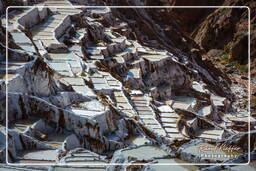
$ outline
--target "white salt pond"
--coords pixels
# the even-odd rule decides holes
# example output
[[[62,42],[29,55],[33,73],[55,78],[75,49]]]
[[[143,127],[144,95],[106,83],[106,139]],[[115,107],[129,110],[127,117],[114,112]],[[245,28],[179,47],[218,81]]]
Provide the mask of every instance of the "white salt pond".
[[[149,145],[146,146],[141,146],[136,148],[130,149],[126,149],[122,151],[123,155],[127,157],[129,156],[132,157],[137,158],[137,160],[149,160],[153,158],[159,158],[164,157],[168,155],[170,155],[171,154],[158,147],[153,146]]]

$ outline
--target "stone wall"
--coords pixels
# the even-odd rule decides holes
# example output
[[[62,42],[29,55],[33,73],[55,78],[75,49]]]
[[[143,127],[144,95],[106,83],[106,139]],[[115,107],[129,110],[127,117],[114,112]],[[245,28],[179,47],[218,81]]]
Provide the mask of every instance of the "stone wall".
[[[60,24],[55,28],[54,32],[56,39],[59,39],[64,33],[67,29],[69,26],[70,28],[71,22],[70,16],[66,16]]]
[[[39,23],[43,20],[49,16],[50,12],[48,8],[40,8],[42,9],[37,8],[33,8],[30,10],[21,17],[18,19],[18,23],[22,26],[27,29],[31,28],[35,25]]]

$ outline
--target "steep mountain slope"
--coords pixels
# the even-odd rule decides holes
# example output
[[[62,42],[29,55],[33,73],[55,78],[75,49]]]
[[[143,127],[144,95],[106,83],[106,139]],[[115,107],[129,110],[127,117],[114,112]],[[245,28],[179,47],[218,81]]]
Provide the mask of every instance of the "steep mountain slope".
[[[25,1],[24,5],[34,5],[35,8],[13,9],[8,18],[8,28],[3,24],[0,31],[3,36],[6,28],[8,32],[8,62],[5,61],[5,39],[1,38],[0,83],[0,137],[0,161],[26,164],[21,169],[29,170],[29,164],[59,164],[48,169],[50,170],[69,169],[77,170],[86,169],[94,171],[113,170],[163,170],[157,163],[206,163],[202,168],[196,166],[188,168],[177,165],[177,169],[206,170],[209,163],[246,163],[250,149],[252,157],[255,161],[256,123],[255,115],[250,116],[247,100],[247,81],[241,82],[242,74],[227,73],[210,59],[203,57],[208,53],[208,49],[198,42],[191,35],[194,29],[204,30],[204,22],[208,21],[203,19],[194,25],[192,29],[187,29],[193,17],[212,15],[216,10],[200,10],[183,24],[179,21],[189,15],[184,12],[178,18],[175,10],[160,8],[110,8],[105,5],[122,5],[120,6],[175,4],[176,1],[162,1],[158,3],[154,1],[80,0],[47,0],[45,1]],[[204,147],[218,149],[221,157],[211,156]],[[102,7],[86,8],[77,7],[74,5],[102,5]],[[232,152],[221,149],[223,145],[235,147]],[[8,138],[8,155],[6,160],[6,142],[4,138]],[[15,167],[3,166],[7,169],[20,169]],[[36,168],[40,170],[46,170],[48,166]],[[3,15],[0,22],[5,23],[6,19]],[[234,165],[224,169],[236,169]],[[8,133],[4,132],[7,123]],[[250,134],[251,144],[247,143]],[[46,7],[40,9],[37,5]],[[198,4],[204,3],[198,0]]]

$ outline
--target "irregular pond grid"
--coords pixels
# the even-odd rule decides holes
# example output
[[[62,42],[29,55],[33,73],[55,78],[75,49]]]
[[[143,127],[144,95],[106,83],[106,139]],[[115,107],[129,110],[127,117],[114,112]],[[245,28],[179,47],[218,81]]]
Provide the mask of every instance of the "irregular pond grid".
[[[114,27],[121,26],[121,22],[116,20],[110,8],[77,9],[72,7],[71,3],[65,0],[44,2],[45,5],[60,5],[70,6],[70,8],[48,8],[15,9],[9,20],[10,26],[8,30],[11,36],[10,41],[17,45],[17,49],[12,49],[10,55],[8,63],[8,83],[10,95],[8,97],[8,126],[8,162],[18,164],[53,163],[83,165],[94,164],[124,164],[129,165],[134,164],[143,165],[147,163],[152,165],[143,169],[167,170],[169,168],[158,164],[203,163],[213,163],[226,162],[246,153],[247,147],[235,142],[246,142],[243,136],[235,138],[235,134],[244,134],[237,130],[231,130],[227,127],[237,122],[247,123],[246,115],[219,120],[223,116],[219,113],[227,112],[230,107],[228,98],[219,96],[207,88],[203,82],[194,78],[193,74],[189,75],[185,63],[177,62],[173,54],[165,50],[154,49],[141,44],[124,36]],[[230,137],[233,138],[228,146],[238,146],[236,151],[230,153],[223,150],[210,150],[206,152],[199,151],[201,145],[215,147]],[[198,170],[198,166],[172,166],[180,170]],[[193,89],[193,94],[185,92],[181,95],[176,95],[177,87],[183,90]],[[94,170],[106,170],[105,166],[93,166],[87,168]],[[5,85],[6,74],[1,73],[1,85]],[[30,31],[32,35],[27,35],[22,31],[24,28]],[[52,170],[58,170],[60,166],[56,166]],[[74,170],[83,169],[74,166]],[[251,122],[256,122],[252,117]],[[36,19],[30,20],[31,16]]]

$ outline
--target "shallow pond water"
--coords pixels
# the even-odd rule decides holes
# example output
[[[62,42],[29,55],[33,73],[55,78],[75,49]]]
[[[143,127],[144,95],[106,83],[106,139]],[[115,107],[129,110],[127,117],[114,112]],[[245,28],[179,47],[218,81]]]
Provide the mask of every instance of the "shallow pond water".
[[[136,148],[123,150],[122,153],[127,157],[129,156],[137,158],[139,160],[149,160],[153,158],[158,158],[163,157],[171,154],[158,147],[153,146],[149,145],[146,146],[141,146]]]

